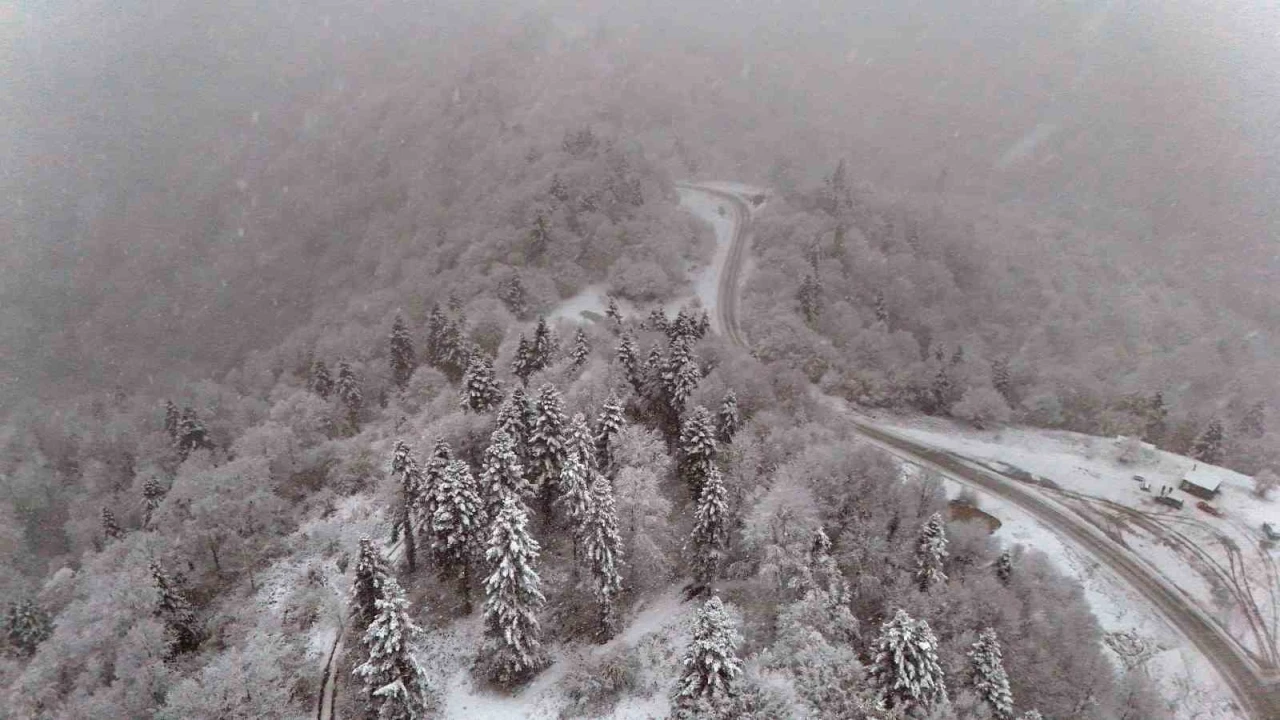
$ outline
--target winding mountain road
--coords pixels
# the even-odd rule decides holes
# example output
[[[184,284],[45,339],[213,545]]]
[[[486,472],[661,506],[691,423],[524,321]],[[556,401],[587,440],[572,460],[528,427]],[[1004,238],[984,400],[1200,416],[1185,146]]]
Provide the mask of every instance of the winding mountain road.
[[[1280,720],[1280,678],[1275,667],[1260,667],[1190,599],[1131,552],[1113,542],[1082,517],[1047,498],[1012,477],[977,466],[956,455],[920,443],[876,426],[868,417],[856,411],[841,399],[824,396],[823,400],[846,414],[860,434],[875,444],[908,461],[929,468],[977,490],[997,496],[1012,503],[1111,570],[1156,607],[1170,623],[1210,661],[1230,687],[1241,710],[1254,720]],[[744,197],[721,188],[689,183],[681,186],[706,192],[733,207],[735,224],[727,257],[719,279],[716,313],[725,336],[734,344],[750,351],[738,311],[741,274],[750,239],[751,206]]]

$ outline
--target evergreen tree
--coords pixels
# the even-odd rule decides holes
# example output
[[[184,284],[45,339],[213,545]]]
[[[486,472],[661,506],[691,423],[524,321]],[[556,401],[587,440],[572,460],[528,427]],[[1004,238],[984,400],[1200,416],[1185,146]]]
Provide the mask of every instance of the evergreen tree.
[[[1002,584],[1007,586],[1010,582],[1013,572],[1013,566],[1012,555],[1009,550],[1004,550],[996,561],[995,568],[996,575]]]
[[[1225,439],[1223,427],[1221,421],[1215,417],[1210,420],[1205,430],[1194,443],[1191,454],[1194,459],[1214,465],[1220,464],[1224,455],[1224,443]]]
[[[947,546],[948,542],[945,532],[945,525],[940,513],[934,513],[921,528],[916,548],[916,577],[922,591],[926,591],[935,585],[946,581],[947,577],[943,570],[943,562],[948,557]]]
[[[940,366],[935,375],[931,387],[932,413],[948,415],[955,400],[955,387],[947,366]]]
[[[1038,710],[1034,710],[1029,711],[1021,716],[1020,720],[1044,720],[1043,716]]]
[[[885,296],[882,292],[877,292],[874,299],[875,309],[875,314],[877,322],[886,326],[889,324],[890,316]]]
[[[662,386],[665,392],[666,405],[671,417],[678,418],[683,411],[687,400],[702,378],[701,370],[690,355],[687,338],[679,337],[671,345],[670,353],[662,370]]]
[[[709,412],[701,406],[697,406],[688,413],[681,426],[678,444],[678,474],[688,487],[694,496],[698,496],[705,480],[714,468],[717,450],[714,430]]]
[[[316,359],[311,366],[310,379],[310,389],[317,395],[323,399],[328,399],[334,390],[334,382],[326,363],[321,359]]]
[[[1011,370],[1008,358],[998,358],[991,361],[991,378],[993,387],[1008,403],[1013,404],[1011,379]]]
[[[171,652],[180,653],[192,651],[198,647],[201,636],[194,610],[185,596],[174,584],[158,563],[153,561],[150,567],[154,584],[158,594],[155,615],[165,623],[171,644]]]
[[[401,315],[397,314],[394,319],[390,338],[389,360],[393,381],[396,386],[402,389],[406,386],[416,367],[416,357],[411,339],[407,328]]]
[[[545,384],[540,388],[535,408],[536,417],[531,430],[529,445],[529,480],[533,487],[543,493],[544,502],[549,506],[553,491],[566,457],[566,420],[560,393],[550,384]]]
[[[721,560],[725,552],[728,535],[728,496],[720,472],[713,467],[702,485],[694,516],[694,526],[690,542],[693,558],[695,582],[700,586],[709,587],[717,577]]]
[[[453,461],[453,453],[447,441],[442,437],[437,437],[434,443],[432,451],[422,472],[423,484],[420,500],[417,506],[423,519],[421,525],[424,530],[429,528],[435,513],[441,485],[447,465]]]
[[[809,325],[816,323],[821,313],[821,307],[822,285],[819,279],[812,273],[805,276],[798,290],[796,296],[799,303],[801,312]]]
[[[1147,412],[1143,439],[1153,444],[1158,444],[1163,440],[1167,431],[1167,422],[1168,410],[1165,403],[1162,391],[1156,391],[1150,399]]]
[[[178,408],[171,400],[166,400],[165,407],[164,428],[166,432],[170,437],[171,441],[176,444],[178,437],[180,418],[180,414]]]
[[[529,258],[536,263],[543,258],[551,242],[550,225],[544,213],[539,211],[536,215],[531,229],[528,236]]]
[[[589,568],[593,579],[593,588],[600,614],[599,637],[602,642],[611,638],[617,632],[617,599],[622,587],[621,569],[621,538],[619,533],[617,513],[611,484],[602,473],[592,472],[594,479],[591,483],[589,508],[583,523],[581,557]]]
[[[730,443],[741,425],[741,420],[738,408],[736,395],[731,388],[726,392],[717,416],[717,435],[720,442],[726,444]]]
[[[432,309],[427,322],[427,334],[425,354],[427,363],[434,367],[440,368],[447,354],[444,347],[449,326],[449,320],[437,303]]]
[[[575,557],[579,556],[583,531],[592,511],[592,494],[591,486],[594,467],[594,449],[589,430],[583,415],[579,413],[572,418],[567,432],[565,457],[558,479],[558,492],[555,502],[570,528],[574,539]]]
[[[145,482],[142,491],[144,502],[144,526],[149,524],[154,511],[158,508],[161,501],[166,493],[166,490],[157,476],[151,476]]]
[[[714,716],[724,717],[737,690],[737,686],[742,673],[742,664],[737,654],[739,637],[733,622],[719,597],[714,595],[701,608],[695,622],[693,639],[682,661],[683,670],[675,694],[675,717],[680,718],[694,718],[709,711]]]
[[[886,705],[891,708],[931,710],[948,702],[943,673],[937,655],[938,643],[926,621],[916,621],[900,608],[893,618],[883,624],[879,635],[873,644],[874,657],[869,674],[872,684],[882,692]]]
[[[358,429],[360,412],[363,406],[363,393],[354,371],[349,363],[345,360],[340,360],[337,383],[335,388],[339,398],[348,411],[348,420],[353,431]]]
[[[650,312],[644,324],[645,328],[655,332],[668,333],[668,322],[665,314],[661,307],[655,307]]]
[[[1256,401],[1248,410],[1241,419],[1240,432],[1242,436],[1254,439],[1260,439],[1266,435],[1266,418],[1267,410],[1265,401]]]
[[[499,291],[499,298],[517,318],[524,319],[529,310],[528,293],[518,272],[508,280],[504,282]]]
[[[517,350],[513,359],[512,370],[513,374],[521,381],[522,385],[527,386],[529,377],[537,370],[534,355],[533,346],[523,334],[519,338]]]
[[[628,331],[623,333],[617,349],[616,356],[618,361],[624,370],[625,376],[637,394],[643,393],[643,374],[640,367],[637,346],[633,335]]]
[[[547,323],[545,317],[540,317],[535,328],[531,351],[535,372],[551,367],[559,350],[559,344]]]
[[[993,628],[986,628],[980,635],[978,640],[972,645],[968,655],[971,663],[971,674],[973,686],[983,700],[990,705],[995,720],[1013,720],[1013,701],[1008,678],[1003,666],[1001,645]]]
[[[572,362],[572,367],[579,368],[585,364],[590,354],[590,347],[587,336],[584,329],[578,328],[575,335],[574,345],[571,351],[570,355]]]
[[[480,413],[487,412],[498,407],[502,400],[502,390],[495,376],[492,362],[481,353],[476,353],[472,357],[463,381],[461,406],[465,409]]]
[[[30,656],[35,653],[39,645],[52,635],[54,627],[50,614],[31,599],[25,599],[10,604],[5,620],[5,631],[8,643],[23,655]]]
[[[597,427],[595,439],[596,462],[599,469],[603,472],[608,472],[612,463],[614,441],[625,422],[623,405],[621,400],[614,393],[610,393],[602,407],[596,423]]]
[[[397,441],[393,449],[392,466],[392,475],[399,478],[401,490],[401,500],[392,529],[392,542],[398,537],[403,539],[404,553],[407,570],[411,573],[416,572],[416,536],[420,529],[416,520],[424,498],[426,484],[424,474],[416,458],[407,444],[402,441]]]
[[[664,361],[661,350],[655,343],[650,349],[640,374],[641,380],[641,389],[638,394],[654,402],[664,401],[665,391],[663,381],[663,373]]]
[[[435,492],[434,510],[431,523],[431,544],[434,558],[442,579],[453,579],[458,582],[470,613],[470,579],[472,558],[478,547],[485,519],[483,505],[474,479],[465,462],[454,460],[447,464]]]
[[[616,297],[609,296],[606,312],[607,319],[611,321],[615,331],[623,324],[623,318]]]
[[[505,432],[511,437],[513,444],[518,450],[527,449],[530,427],[528,419],[531,415],[526,396],[522,387],[517,386],[499,410],[496,421],[496,429]]]
[[[193,408],[188,406],[183,409],[178,425],[177,438],[177,448],[181,459],[185,460],[191,452],[199,449],[212,447],[208,437],[208,433],[204,425]]]
[[[523,476],[524,472],[523,468],[513,446],[511,437],[505,432],[498,430],[491,435],[489,446],[485,450],[481,467],[480,490],[485,507],[485,516],[491,519],[495,517],[506,497],[511,496],[522,500],[530,495],[530,488]]]
[[[557,203],[566,203],[569,199],[569,191],[562,178],[558,173],[553,173],[550,186],[548,193]]]
[[[101,520],[104,537],[107,541],[116,540],[123,538],[125,533],[118,523],[112,511],[104,505],[101,510]]]
[[[473,346],[467,338],[466,320],[461,318],[447,322],[440,343],[440,357],[439,368],[453,381],[458,381],[466,370],[474,353]]]
[[[358,629],[362,633],[371,625],[377,616],[377,600],[383,596],[383,589],[392,574],[386,559],[369,537],[362,537],[359,541],[359,548],[350,600],[352,616]]]
[[[485,556],[489,572],[485,582],[484,622],[486,631],[486,645],[481,656],[486,656],[489,680],[508,687],[523,681],[549,664],[541,643],[541,628],[536,615],[546,601],[540,590],[540,579],[534,567],[540,552],[539,544],[529,535],[527,528],[527,512],[514,494],[507,494],[492,522]]]
[[[426,673],[414,656],[409,644],[422,634],[408,612],[409,605],[399,584],[393,576],[387,576],[374,603],[374,618],[363,634],[362,643],[367,653],[367,659],[353,670],[353,674],[362,680],[370,705],[378,720],[426,720],[432,713],[435,703],[435,695],[427,680]]]

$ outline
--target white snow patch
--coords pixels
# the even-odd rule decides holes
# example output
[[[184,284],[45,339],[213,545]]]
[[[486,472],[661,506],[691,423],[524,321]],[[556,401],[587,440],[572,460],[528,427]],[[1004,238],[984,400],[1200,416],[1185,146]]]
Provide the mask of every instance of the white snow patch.
[[[980,492],[980,507],[1003,522],[996,534],[1012,544],[1023,544],[1047,554],[1064,573],[1082,583],[1086,599],[1106,634],[1133,637],[1144,651],[1135,664],[1144,667],[1174,709],[1175,720],[1245,720],[1235,707],[1232,692],[1210,663],[1165,621],[1161,613],[1121,579],[1010,502]],[[1155,450],[1138,468],[1116,462],[1115,440],[1071,433],[1009,428],[984,433],[935,420],[887,420],[881,415],[876,424],[924,443],[998,467],[1016,468],[1050,480],[1064,489],[1148,511],[1166,512],[1131,477],[1140,473],[1158,490],[1161,484],[1173,485],[1193,460]],[[1251,517],[1244,504],[1260,502],[1244,494],[1249,479],[1228,470],[1221,470],[1225,491],[1213,504],[1228,513],[1221,520],[1195,508],[1195,498],[1174,491],[1188,501],[1182,511],[1167,510],[1174,527],[1211,553],[1226,553],[1214,532],[1231,533],[1241,542],[1257,528],[1251,521],[1243,530],[1233,516]],[[1156,538],[1129,527],[1122,532],[1127,545],[1177,587],[1199,601],[1206,613],[1234,630],[1233,635],[1243,641],[1242,614],[1215,612],[1211,583],[1182,556]],[[1255,587],[1259,608],[1270,623],[1275,588],[1264,582]],[[1091,501],[1067,499],[1042,490],[1043,496],[1078,511]],[[1263,573],[1263,557],[1245,552],[1257,564],[1245,563],[1254,572]],[[964,485],[945,478],[948,494],[954,497]],[[1125,660],[1113,649],[1108,653],[1118,665]]]

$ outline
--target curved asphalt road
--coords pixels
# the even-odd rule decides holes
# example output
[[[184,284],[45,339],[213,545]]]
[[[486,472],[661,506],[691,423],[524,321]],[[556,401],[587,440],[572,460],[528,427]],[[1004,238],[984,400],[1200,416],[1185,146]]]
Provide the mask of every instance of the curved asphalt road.
[[[1280,685],[1276,668],[1258,668],[1198,607],[1126,549],[1118,546],[1081,518],[1020,485],[1016,479],[966,463],[958,457],[876,427],[841,401],[837,401],[863,436],[903,458],[931,468],[965,484],[1010,501],[1108,567],[1156,606],[1177,629],[1212,663],[1231,688],[1242,711],[1255,720],[1280,720]],[[728,340],[749,351],[738,317],[738,287],[749,238],[750,206],[740,195],[697,184],[683,184],[731,203],[736,223],[730,249],[719,281],[717,316]]]

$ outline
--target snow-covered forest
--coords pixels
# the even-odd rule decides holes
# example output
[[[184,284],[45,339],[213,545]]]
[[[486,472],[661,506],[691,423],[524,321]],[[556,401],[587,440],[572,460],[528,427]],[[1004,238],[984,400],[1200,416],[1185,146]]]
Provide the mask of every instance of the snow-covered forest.
[[[851,9],[837,2],[765,3],[748,13],[671,2],[606,11],[580,3],[355,3],[325,0],[263,7],[185,2],[136,8],[100,3],[17,10],[7,142],[0,308],[0,718],[806,718],[980,720],[1170,718],[1172,710],[1145,672],[1112,663],[1080,586],[1033,546],[1005,546],[984,521],[949,504],[941,482],[870,444],[820,393],[869,409],[948,417],[983,428],[1013,423],[1135,439],[1254,475],[1277,466],[1276,317],[1265,234],[1277,219],[1260,209],[1253,165],[1219,169],[1199,154],[1173,158],[1117,148],[1218,136],[1215,116],[1134,131],[1131,112],[1170,107],[1161,82],[1135,90],[1104,70],[1130,64],[1124,44],[1090,55],[1049,30],[1142,22],[1069,7],[968,24],[970,3]],[[717,333],[692,284],[716,254],[715,229],[682,206],[677,181],[727,178],[760,187],[740,314],[749,350]],[[966,97],[1067,92],[1086,104],[1127,97],[1097,112],[1098,134],[1016,102],[983,115]],[[607,309],[566,318],[556,310],[588,288],[604,288]],[[1145,40],[1169,54],[1194,40],[1156,26]],[[998,39],[1014,28],[1025,41],[1016,52]]]

